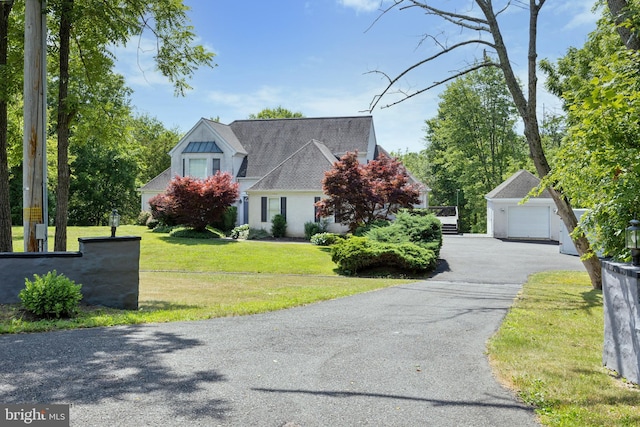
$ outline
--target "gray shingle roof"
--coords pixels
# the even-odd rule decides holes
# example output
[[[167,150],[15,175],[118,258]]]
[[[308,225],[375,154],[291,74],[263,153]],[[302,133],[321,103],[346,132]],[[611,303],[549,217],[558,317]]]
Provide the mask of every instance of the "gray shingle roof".
[[[239,141],[249,154],[246,173],[246,177],[263,177],[286,159],[312,140],[322,141],[332,154],[338,157],[349,151],[367,152],[372,125],[372,116],[357,116],[355,117],[315,118],[241,120],[232,122],[229,126]]]
[[[243,154],[248,154],[244,146],[240,142],[229,125],[224,124],[210,120],[204,118],[204,121],[216,131],[225,141],[231,145],[236,152]]]
[[[158,191],[162,192],[166,190],[172,178],[170,168],[168,168],[154,178],[139,189],[143,191]]]
[[[527,196],[531,190],[540,184],[540,179],[529,172],[521,169],[495,188],[484,197],[487,199],[521,199]],[[533,198],[550,198],[551,196],[549,192],[545,189],[539,196]]]
[[[326,145],[316,140],[311,140],[290,156],[246,191],[259,190],[313,190],[322,191],[322,182],[326,171],[330,170],[337,159]]]

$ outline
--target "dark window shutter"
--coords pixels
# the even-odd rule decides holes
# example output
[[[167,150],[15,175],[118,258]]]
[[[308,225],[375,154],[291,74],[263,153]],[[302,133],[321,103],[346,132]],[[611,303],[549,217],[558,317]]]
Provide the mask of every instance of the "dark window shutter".
[[[281,203],[281,215],[284,217],[285,221],[287,216],[286,209],[287,209],[286,204],[286,197],[281,197],[280,201]]]
[[[186,172],[185,167],[185,163],[186,161],[183,157],[182,162],[182,176],[184,177]]]
[[[267,207],[268,201],[267,197],[261,197],[261,222],[267,222]]]
[[[321,199],[321,197],[314,197],[314,221],[318,223],[320,222],[320,219],[318,215],[318,208],[316,205]]]

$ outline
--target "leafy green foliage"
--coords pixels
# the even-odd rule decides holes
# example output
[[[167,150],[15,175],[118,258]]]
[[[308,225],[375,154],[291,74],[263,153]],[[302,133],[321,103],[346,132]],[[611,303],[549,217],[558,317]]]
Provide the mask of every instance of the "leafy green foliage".
[[[401,208],[410,207],[419,203],[419,189],[417,185],[410,183],[406,170],[398,160],[389,158],[383,154],[377,159],[364,164],[359,164],[357,152],[348,152],[339,161],[334,163],[332,170],[326,172],[323,182],[323,192],[330,197],[317,203],[319,217],[325,217],[334,215],[337,222],[349,226],[350,232],[354,232],[358,226],[365,225],[379,219],[387,219]]]
[[[148,221],[151,217],[151,213],[147,211],[141,211],[138,216],[136,220],[135,224],[138,225],[146,226]]]
[[[216,175],[210,176],[203,180],[197,178],[176,176],[171,182],[166,192],[150,199],[149,203],[153,217],[159,220],[166,225],[178,224],[193,228],[199,231],[204,231],[208,225],[220,220],[225,211],[238,197],[238,184],[234,182],[230,174],[218,172]]]
[[[301,118],[306,117],[300,112],[293,112],[280,106],[274,108],[266,108],[261,111],[257,114],[250,114],[248,119],[272,119],[295,118]]]
[[[339,269],[348,274],[355,274],[364,270],[378,267],[389,268],[396,268],[400,270],[412,272],[426,272],[435,268],[437,258],[432,251],[411,243],[404,243],[398,244],[377,242],[364,237],[355,236],[331,246],[332,260],[338,265]]]
[[[272,223],[271,232],[272,236],[277,238],[280,237],[285,237],[286,234],[287,224],[286,220],[284,216],[280,214],[276,214],[272,219]]]
[[[441,223],[433,214],[423,215],[419,215],[413,214],[407,211],[400,211],[394,220],[388,227],[378,227],[372,229],[366,233],[366,237],[376,241],[388,243],[412,243],[430,250],[434,251],[435,255],[439,257],[439,252],[442,245],[442,236]]]
[[[81,290],[81,285],[76,285],[75,282],[62,275],[58,275],[55,270],[43,276],[35,275],[33,281],[25,279],[25,288],[19,292],[19,297],[26,310],[39,317],[52,317],[59,318],[62,316],[71,316],[75,314],[79,302],[82,298]]]
[[[437,116],[426,121],[427,147],[421,154],[426,160],[418,163],[416,159],[411,159],[411,164],[427,168],[428,182],[432,190],[430,205],[459,206],[461,222],[460,226],[463,231],[486,232],[486,202],[484,196],[514,172],[528,165],[526,142],[515,131],[517,112],[501,71],[493,67],[485,67],[457,79],[448,85],[441,95]]]
[[[637,76],[640,65],[640,53],[626,48],[621,42],[610,16],[606,16],[598,22],[597,30],[592,33],[582,49],[571,48],[557,64],[543,63],[543,67],[549,76],[547,85],[553,92],[562,97],[567,114],[568,134],[553,163],[552,172],[545,182],[550,182],[563,189],[576,207],[587,208],[587,213],[582,218],[576,234],[585,233],[592,241],[592,246],[607,256],[625,259],[630,255],[624,245],[624,231],[630,219],[640,217],[640,193],[638,189],[640,178],[640,83]],[[637,33],[640,12],[638,2],[632,2],[635,6],[629,10],[628,25]]]
[[[305,222],[304,227],[305,236],[306,240],[311,240],[311,237],[317,234],[326,232],[328,225],[328,221],[325,219],[318,222]]]
[[[96,138],[91,138],[83,144],[72,146],[70,152],[75,159],[71,166],[73,173],[70,186],[69,213],[68,224],[73,225],[106,225],[108,221],[108,216],[112,209],[117,208],[122,218],[121,223],[131,222],[136,218],[139,211],[140,197],[136,190],[136,179],[138,172],[138,165],[136,159],[119,148],[111,146]]]
[[[219,229],[225,232],[230,232],[234,228],[237,221],[237,206],[229,206],[224,212],[221,219],[217,221],[212,222],[210,225],[215,228]]]

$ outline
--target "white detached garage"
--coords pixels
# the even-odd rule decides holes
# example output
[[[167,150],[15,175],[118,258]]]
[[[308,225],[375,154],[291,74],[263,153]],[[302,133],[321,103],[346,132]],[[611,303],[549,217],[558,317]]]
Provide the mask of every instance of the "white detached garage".
[[[487,203],[487,235],[496,238],[523,239],[558,240],[561,226],[561,219],[555,212],[555,205],[546,189],[539,197],[530,197],[526,203],[521,204],[522,200],[528,195],[531,190],[539,185],[541,180],[526,170],[520,170],[513,175],[485,196]]]

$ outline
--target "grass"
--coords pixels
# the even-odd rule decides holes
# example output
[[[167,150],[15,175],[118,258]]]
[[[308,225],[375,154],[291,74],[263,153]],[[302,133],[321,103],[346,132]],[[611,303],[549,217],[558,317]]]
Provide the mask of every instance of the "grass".
[[[152,233],[146,227],[125,226],[117,228],[117,236],[132,235],[141,236],[139,311],[131,311],[83,306],[76,318],[34,321],[16,305],[0,305],[0,333],[38,332],[62,329],[159,322],[198,320],[217,317],[253,314],[304,305],[405,283],[409,280],[394,278],[357,278],[340,276],[336,271],[327,248],[308,244],[216,239],[209,240],[169,238],[167,234]],[[78,237],[109,236],[109,227],[68,227],[68,251],[78,251]],[[21,227],[13,228],[14,250],[21,251],[23,244]],[[49,228],[49,250],[53,249],[53,228]]]
[[[603,326],[602,293],[591,288],[587,274],[574,272],[552,272],[533,275],[526,285],[495,336],[489,341],[488,348],[489,357],[496,374],[507,386],[516,390],[523,401],[534,406],[542,424],[552,426],[640,426],[640,389],[630,385],[615,376],[602,366]]]

